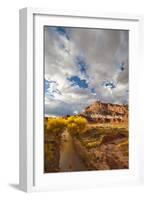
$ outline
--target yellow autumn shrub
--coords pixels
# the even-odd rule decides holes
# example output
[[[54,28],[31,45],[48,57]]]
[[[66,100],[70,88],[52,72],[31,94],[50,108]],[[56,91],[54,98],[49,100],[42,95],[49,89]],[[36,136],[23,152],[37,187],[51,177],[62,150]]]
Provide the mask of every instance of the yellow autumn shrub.
[[[66,119],[60,118],[48,118],[45,122],[45,129],[47,132],[48,133],[56,133],[54,134],[62,133],[64,129],[65,128],[67,127],[68,132],[74,135],[75,134],[80,134],[84,132],[86,128],[87,124],[87,120],[83,117],[79,116],[71,116]]]
[[[67,128],[69,132],[70,133],[74,135],[81,134],[85,131],[87,125],[87,121],[84,117],[78,116],[70,116],[67,120]]]
[[[46,123],[46,130],[51,133],[62,133],[62,132],[66,126],[66,120],[62,118],[48,118],[47,122]]]

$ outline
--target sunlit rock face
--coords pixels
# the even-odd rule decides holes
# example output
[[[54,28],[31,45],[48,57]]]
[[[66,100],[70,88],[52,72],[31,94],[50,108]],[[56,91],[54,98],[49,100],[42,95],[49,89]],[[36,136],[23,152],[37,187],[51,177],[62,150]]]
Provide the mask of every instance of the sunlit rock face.
[[[128,122],[128,105],[123,105],[107,103],[103,103],[99,101],[97,101],[84,109],[86,110],[81,114],[84,116],[89,120],[98,122],[103,123],[111,122],[116,123],[114,122],[118,123],[122,122],[123,123]]]

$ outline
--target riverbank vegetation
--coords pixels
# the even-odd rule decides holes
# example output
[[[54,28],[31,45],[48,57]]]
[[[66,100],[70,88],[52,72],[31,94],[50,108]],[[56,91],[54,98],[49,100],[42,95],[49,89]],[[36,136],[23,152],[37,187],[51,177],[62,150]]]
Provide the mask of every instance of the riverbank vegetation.
[[[91,125],[86,118],[79,116],[72,116],[65,118],[62,117],[45,118],[44,125],[44,134],[45,132],[44,139],[44,172],[60,172],[59,162],[60,158],[60,153],[61,139],[62,135],[65,130],[70,134],[73,139],[73,142],[75,147],[75,151],[84,162],[87,167],[87,170],[102,169],[119,169],[128,167],[128,127],[124,124],[100,124],[96,123]]]

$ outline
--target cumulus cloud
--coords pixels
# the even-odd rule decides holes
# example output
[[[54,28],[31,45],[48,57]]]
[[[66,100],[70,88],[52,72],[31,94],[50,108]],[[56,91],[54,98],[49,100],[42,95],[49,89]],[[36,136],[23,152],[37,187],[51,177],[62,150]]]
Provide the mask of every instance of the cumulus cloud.
[[[45,37],[44,39],[45,55],[45,115],[59,115],[74,114],[80,112],[88,105],[97,100],[105,102],[117,103],[119,104],[128,103],[128,31],[122,30],[93,29],[83,28],[48,27],[47,27],[45,27]]]

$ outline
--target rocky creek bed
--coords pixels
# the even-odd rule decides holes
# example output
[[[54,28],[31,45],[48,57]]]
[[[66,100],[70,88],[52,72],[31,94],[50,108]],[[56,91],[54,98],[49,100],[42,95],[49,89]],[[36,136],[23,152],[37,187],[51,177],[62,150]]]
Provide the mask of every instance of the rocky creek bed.
[[[85,135],[79,137],[75,137],[73,138],[73,142],[77,152],[85,164],[88,170],[99,170],[120,169],[127,169],[128,167],[128,137],[127,130],[125,129],[118,129],[120,128],[114,129],[104,129],[102,134],[102,129],[100,128],[94,129],[96,128],[92,129],[89,129]]]
[[[127,128],[99,127],[93,127],[91,126],[83,133],[79,135],[70,135],[66,129],[64,131],[62,134],[45,134],[44,159],[45,160],[44,165],[44,173],[55,172],[81,171],[94,170],[99,170],[122,169],[128,169],[128,132]]]

